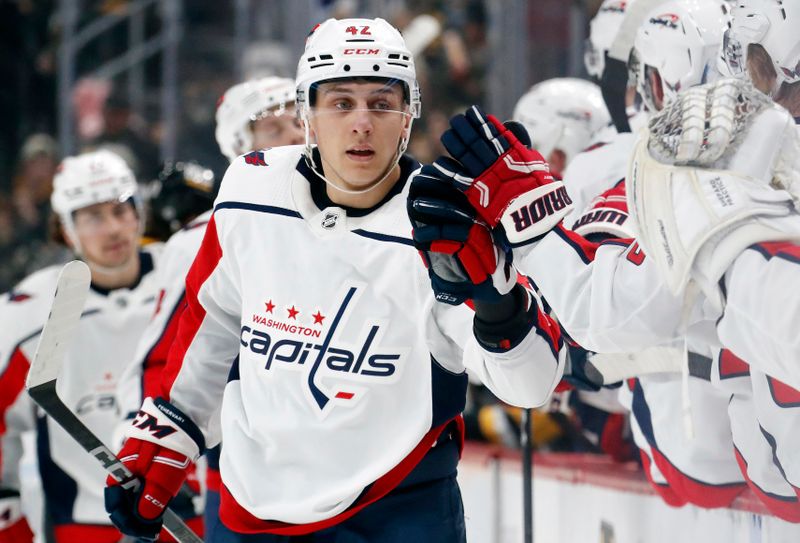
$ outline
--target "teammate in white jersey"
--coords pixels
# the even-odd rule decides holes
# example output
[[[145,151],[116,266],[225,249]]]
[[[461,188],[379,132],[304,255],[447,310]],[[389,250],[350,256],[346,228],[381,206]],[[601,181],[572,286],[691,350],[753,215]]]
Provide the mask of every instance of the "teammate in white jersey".
[[[122,159],[109,151],[103,150],[65,159],[56,173],[51,203],[58,220],[58,237],[90,266],[92,280],[90,292],[77,333],[66,356],[59,384],[59,396],[102,441],[109,442],[122,417],[113,391],[153,310],[155,302],[154,263],[156,256],[152,249],[140,250],[142,208],[134,175]],[[0,316],[3,332],[0,347],[0,429],[2,433],[2,459],[0,541],[28,542],[33,539],[19,508],[19,476],[20,432],[36,429],[38,463],[43,486],[47,525],[55,541],[97,543],[121,540],[122,536],[110,522],[104,510],[102,491],[106,475],[101,466],[49,417],[37,417],[31,400],[24,390],[24,380],[38,343],[39,334],[48,315],[60,267],[52,266],[34,273],[1,298]]]
[[[306,129],[306,145],[277,148],[235,159],[225,176],[205,237],[187,278],[187,307],[170,353],[160,398],[146,398],[120,455],[144,483],[141,492],[132,496],[115,484],[107,489],[107,506],[115,523],[130,534],[152,538],[159,528],[163,506],[180,488],[186,465],[206,447],[222,440],[220,527],[207,537],[213,541],[274,541],[300,534],[380,541],[464,541],[463,507],[455,480],[468,364],[503,400],[529,407],[544,402],[560,377],[563,361],[559,357],[560,335],[523,289],[515,287],[494,306],[511,305],[510,323],[495,321],[496,313],[437,303],[413,242],[406,207],[408,181],[417,164],[404,154],[413,119],[419,115],[420,101],[413,60],[398,31],[381,19],[327,20],[311,33],[297,70],[298,106]]]
[[[750,487],[777,517],[800,523],[800,463],[796,458],[800,398],[796,333],[791,323],[799,305],[793,290],[800,225],[798,210],[800,171],[800,142],[796,124],[800,109],[800,76],[797,72],[800,50],[795,29],[800,19],[800,5],[759,0],[741,0],[734,9],[723,52],[726,69],[747,76],[763,92],[788,109],[783,111],[754,89],[728,82],[700,90],[691,98],[697,105],[714,104],[714,114],[681,104],[680,123],[669,129],[669,111],[652,127],[647,147],[639,147],[633,166],[638,169],[635,209],[642,227],[642,238],[672,291],[690,299],[694,288],[718,311],[715,321],[719,342],[725,347],[713,358],[711,381],[730,396],[729,411],[736,457]],[[666,195],[660,192],[667,177],[671,208],[654,204]],[[689,125],[699,126],[710,120],[703,131],[693,133]],[[669,139],[679,142],[677,150],[663,144]],[[685,167],[667,168],[656,161]],[[697,210],[705,203],[709,212]],[[685,168],[703,164],[704,169]]]
[[[210,171],[184,167],[175,174],[180,176],[175,190],[161,189],[172,194],[167,202],[157,201],[153,204],[154,212],[162,216],[162,222],[175,224],[178,216],[192,216],[191,221],[178,221],[179,229],[170,238],[163,250],[156,279],[159,295],[155,314],[142,337],[132,364],[120,380],[119,397],[125,401],[123,412],[134,416],[144,397],[160,395],[160,374],[166,364],[169,349],[176,337],[179,322],[185,307],[185,278],[201,244],[206,227],[211,217],[211,208],[218,187],[211,183]],[[259,149],[294,144],[304,139],[295,111],[295,81],[288,78],[266,77],[237,84],[226,91],[218,103],[216,139],[221,151],[232,161],[242,154],[249,153],[245,160],[258,160],[261,155],[254,152]],[[218,522],[220,480],[219,471],[219,446],[207,450],[205,528],[210,534]],[[196,204],[191,209],[185,196]],[[177,189],[183,186],[183,194]]]

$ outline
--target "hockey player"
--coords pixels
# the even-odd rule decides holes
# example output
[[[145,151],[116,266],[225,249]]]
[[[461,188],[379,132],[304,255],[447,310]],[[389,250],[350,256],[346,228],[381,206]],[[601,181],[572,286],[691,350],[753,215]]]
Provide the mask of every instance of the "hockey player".
[[[631,411],[634,438],[641,452],[649,478],[665,501],[674,505],[689,503],[705,507],[727,506],[746,487],[734,454],[728,414],[729,394],[713,386],[706,368],[710,367],[712,354],[705,338],[698,339],[693,331],[685,346],[690,352],[690,374],[685,378],[679,373],[646,374],[626,383],[621,392],[621,400]],[[724,2],[717,1],[700,4],[682,1],[671,1],[663,4],[649,14],[637,32],[630,62],[637,89],[648,112],[655,113],[676,99],[679,92],[703,83],[716,73],[715,66],[727,20]],[[691,417],[694,432],[699,438],[688,436],[682,418],[675,416],[687,396],[693,405]],[[593,221],[586,226],[596,227],[604,222],[601,215],[594,212],[584,216]],[[628,233],[617,238],[634,238],[636,233],[635,221],[628,219]],[[681,349],[667,349],[677,361],[681,360]],[[576,227],[575,232],[583,234],[582,227]],[[647,362],[646,352],[638,354]]]
[[[522,123],[532,140],[532,147],[536,149],[544,156],[551,168],[551,173],[560,178],[572,158],[588,146],[596,132],[610,123],[610,118],[606,109],[599,87],[591,82],[575,78],[554,78],[535,85],[518,100],[512,116],[514,120]]]
[[[770,308],[793,305],[785,296],[794,294],[794,289],[772,288],[777,285],[793,285],[795,242],[788,238],[786,242],[766,243],[750,247],[735,260],[724,275],[726,288],[725,311],[717,327],[721,341],[734,352],[776,376],[782,377],[796,388],[800,388],[800,374],[795,363],[800,352],[796,343],[786,343],[784,339],[794,335],[792,321],[775,312]],[[792,28],[800,21],[800,12],[796,3],[781,6],[766,2],[742,1],[735,11],[731,27],[727,30],[722,64],[734,75],[746,75],[759,90],[771,96],[776,103],[786,108],[796,121],[800,118],[800,44]],[[747,275],[764,278],[747,287]],[[796,199],[797,190],[792,189]],[[774,364],[785,364],[781,368]]]
[[[280,145],[304,143],[304,136],[294,108],[295,96],[295,89],[293,79],[269,76],[237,84],[228,89],[219,100],[216,113],[216,139],[222,153],[231,162],[241,155],[252,151]]]
[[[90,266],[92,285],[77,334],[66,356],[59,385],[59,395],[103,441],[109,442],[120,419],[114,388],[152,312],[155,298],[153,265],[155,256],[151,249],[141,250],[138,243],[143,219],[141,203],[133,174],[123,160],[109,151],[103,150],[65,159],[55,175],[51,206],[58,219],[57,236]],[[21,431],[36,429],[38,462],[44,493],[44,505],[54,540],[59,543],[79,541],[90,543],[119,541],[122,536],[108,520],[103,507],[102,490],[106,472],[59,426],[46,417],[37,417],[32,402],[24,390],[25,375],[38,343],[39,334],[48,315],[60,267],[52,266],[32,274],[3,297],[0,312],[2,327],[0,390],[0,429],[2,433],[2,503],[5,507],[0,518],[0,541],[24,542],[33,540],[26,520],[20,516],[18,478]]]
[[[777,517],[800,523],[800,464],[796,458],[800,395],[796,359],[798,351],[792,316],[799,305],[794,294],[797,241],[800,237],[800,215],[797,210],[800,163],[800,141],[795,123],[800,110],[799,46],[794,29],[800,19],[800,6],[794,3],[741,0],[734,9],[723,52],[727,68],[734,73],[745,71],[755,85],[789,110],[778,108],[754,88],[728,82],[698,90],[691,98],[696,107],[681,103],[681,115],[668,111],[655,123],[645,144],[639,147],[633,164],[639,172],[634,207],[642,226],[640,235],[672,290],[690,299],[694,289],[717,309],[716,330],[723,347],[713,361],[711,376],[717,386],[731,395],[729,411],[737,459],[750,487]],[[666,195],[661,189],[668,175],[670,208],[657,205]],[[671,168],[662,164],[703,165],[707,169]],[[713,115],[704,110],[704,104],[715,104]],[[693,131],[707,121],[703,132]],[[664,142],[675,141],[677,148]]]
[[[627,61],[633,44],[633,37],[647,12],[647,8],[654,0],[604,0],[590,24],[590,33],[585,45],[584,63],[588,74],[600,87],[607,111],[613,110],[617,113],[613,123],[594,133],[592,139],[579,153],[575,154],[562,172],[562,176],[574,205],[572,211],[565,217],[564,224],[571,228],[582,212],[588,209],[593,198],[617,184],[625,175],[628,159],[632,151],[636,132],[646,121],[646,115],[637,104],[635,82],[629,81],[628,70],[619,70],[620,61],[610,56],[613,47],[617,56]]]
[[[560,335],[504,268],[486,270],[498,280],[496,303],[476,311],[437,303],[411,238],[406,206],[408,178],[418,165],[404,154],[413,119],[419,115],[420,101],[413,60],[398,31],[381,19],[328,20],[314,29],[298,65],[298,105],[306,133],[306,145],[272,149],[235,160],[226,174],[201,247],[187,278],[187,305],[165,375],[161,397],[146,399],[128,433],[121,455],[143,482],[142,491],[134,496],[115,484],[106,490],[106,504],[113,521],[128,533],[152,539],[158,531],[163,507],[181,486],[185,465],[222,438],[220,527],[208,537],[213,541],[280,541],[279,536],[319,533],[322,537],[376,541],[464,541],[464,520],[455,474],[458,457],[467,363],[498,395],[511,403],[530,406],[544,402],[561,374]],[[483,256],[495,255],[487,235],[470,240]],[[244,534],[271,533],[255,539]]]
[[[193,193],[193,199],[170,197],[166,202],[158,199],[153,204],[155,213],[174,224],[176,217],[184,217],[181,227],[169,240],[162,253],[156,281],[159,294],[155,315],[142,336],[134,361],[120,380],[119,395],[125,402],[124,412],[133,418],[144,397],[160,395],[160,375],[165,365],[169,349],[175,340],[179,322],[185,307],[185,278],[200,246],[207,225],[211,217],[211,209],[218,187],[212,183],[213,175],[209,170],[184,169],[171,175],[164,181],[169,193],[176,194],[169,186],[184,187]],[[221,151],[233,161],[240,154],[248,153],[246,160],[257,159],[260,155],[256,144],[272,147],[295,144],[303,135],[295,116],[295,92],[294,79],[268,77],[234,85],[223,95],[218,106],[216,138]],[[207,451],[205,527],[210,534],[219,522],[219,446]],[[184,184],[171,185],[175,177]],[[271,137],[263,137],[271,131]],[[273,126],[272,131],[264,129]]]

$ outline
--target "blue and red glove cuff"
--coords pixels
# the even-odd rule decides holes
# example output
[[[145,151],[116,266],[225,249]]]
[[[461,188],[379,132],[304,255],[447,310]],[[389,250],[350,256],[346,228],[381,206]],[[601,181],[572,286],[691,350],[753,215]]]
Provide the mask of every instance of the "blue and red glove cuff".
[[[205,440],[201,430],[187,415],[174,405],[162,398],[146,398],[131,425],[126,429],[125,437],[138,439],[156,444],[183,454],[195,462],[205,449]]]

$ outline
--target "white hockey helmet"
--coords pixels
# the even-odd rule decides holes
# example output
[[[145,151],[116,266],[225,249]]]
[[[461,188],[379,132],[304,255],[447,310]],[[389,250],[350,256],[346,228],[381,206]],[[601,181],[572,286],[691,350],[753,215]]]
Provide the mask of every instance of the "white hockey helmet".
[[[73,215],[75,211],[99,203],[132,201],[139,217],[140,227],[144,225],[144,209],[135,177],[131,169],[121,157],[105,148],[64,159],[58,167],[53,182],[53,191],[51,197],[51,208],[58,216],[66,234],[78,254],[80,249],[74,226]]]
[[[777,90],[784,83],[794,83],[800,80],[800,2],[796,0],[737,0],[732,8],[729,28],[725,32],[721,58],[725,71],[731,75],[742,76],[746,74],[747,49],[749,44],[760,44],[771,57],[777,76],[773,92]]]
[[[294,79],[269,76],[240,83],[229,88],[222,96],[217,106],[216,117],[216,139],[222,153],[231,161],[240,155],[252,150],[253,138],[250,123],[271,114],[281,115],[287,107],[295,102],[295,90]]]
[[[513,119],[522,123],[530,135],[533,145],[545,158],[555,149],[560,149],[565,155],[567,163],[578,153],[588,146],[594,133],[611,122],[610,116],[606,108],[600,87],[592,82],[575,78],[555,78],[537,84],[521,97],[514,108]]]
[[[310,92],[312,85],[328,80],[364,77],[374,77],[397,80],[403,83],[411,117],[418,118],[422,109],[413,56],[399,31],[383,19],[329,19],[314,28],[306,41],[305,50],[299,61],[296,80],[297,98],[300,117],[307,121],[310,106]]]
[[[595,79],[601,80],[605,66],[605,56],[611,47],[624,20],[626,11],[635,0],[604,0],[595,16],[591,21],[589,38],[585,41],[584,58],[584,63],[588,74]]]
[[[661,4],[649,13],[637,32],[632,53],[630,66],[636,77],[637,90],[651,112],[656,110],[650,72],[655,71],[661,84],[664,103],[669,103],[684,89],[701,84],[717,76],[716,60],[729,19],[727,6],[723,0],[671,0]]]

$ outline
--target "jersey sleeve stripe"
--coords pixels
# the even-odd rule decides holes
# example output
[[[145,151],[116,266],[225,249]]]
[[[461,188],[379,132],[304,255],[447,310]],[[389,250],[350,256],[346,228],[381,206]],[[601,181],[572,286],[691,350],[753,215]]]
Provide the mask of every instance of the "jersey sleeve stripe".
[[[600,244],[591,242],[573,231],[566,229],[561,223],[552,230],[573,249],[585,264],[590,264],[595,258],[595,254]]]
[[[185,290],[175,305],[160,336],[148,352],[143,362],[142,375],[142,398],[160,396],[160,376],[167,362],[169,352],[176,339],[180,320],[186,308],[186,297]]]
[[[18,345],[14,350],[4,371],[0,377],[0,406],[0,435],[5,434],[6,429],[5,414],[9,407],[14,403],[24,387],[26,377],[30,365],[29,361]]]
[[[413,241],[410,239],[368,231],[361,229],[357,229],[352,231],[354,234],[374,240],[401,244],[413,247]]]
[[[169,352],[161,380],[162,394],[165,398],[169,399],[172,386],[180,372],[186,353],[206,316],[206,312],[198,299],[199,292],[205,282],[211,275],[217,267],[222,257],[222,251],[217,234],[215,219],[213,215],[206,229],[203,241],[195,259],[186,277],[185,306],[177,330],[174,342]]]
[[[754,250],[761,254],[767,261],[774,257],[795,263],[800,264],[800,245],[790,242],[782,241],[780,242],[766,242],[757,244],[750,247],[750,249]]]
[[[230,201],[218,203],[215,207],[215,214],[218,210],[227,209],[235,209],[260,212],[263,213],[281,215],[296,218],[303,218],[297,211],[279,207],[244,202]]]
[[[765,491],[748,476],[748,464],[744,457],[738,448],[734,444],[734,452],[741,471],[746,480],[749,487],[772,514],[780,518],[789,522],[796,523],[800,522],[800,503],[796,496],[784,496]]]
[[[563,345],[563,340],[560,327],[554,319],[537,309],[538,313],[537,321],[534,325],[536,329],[536,333],[546,341],[557,365],[559,358],[559,353]]]

